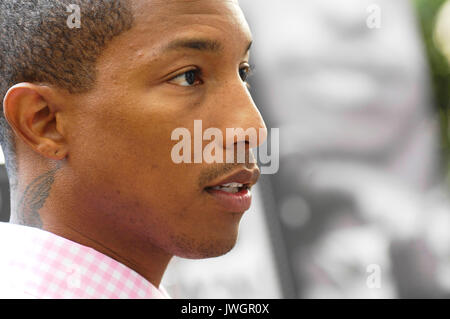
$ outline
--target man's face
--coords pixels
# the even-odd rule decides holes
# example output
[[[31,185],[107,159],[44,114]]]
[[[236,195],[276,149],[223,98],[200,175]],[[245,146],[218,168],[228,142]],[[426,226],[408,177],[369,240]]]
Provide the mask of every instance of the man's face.
[[[135,23],[132,29],[113,39],[97,62],[97,84],[94,90],[82,95],[71,96],[61,117],[65,127],[69,149],[68,161],[73,169],[76,190],[85,205],[96,213],[88,216],[77,216],[78,220],[104,234],[114,234],[142,249],[152,244],[180,257],[197,258],[217,256],[228,252],[235,244],[238,227],[243,211],[233,209],[219,201],[205,187],[215,185],[226,177],[244,169],[251,172],[246,178],[252,184],[258,175],[255,164],[175,164],[171,158],[172,147],[179,141],[171,141],[172,131],[177,128],[188,128],[193,136],[194,120],[202,120],[203,130],[212,127],[221,129],[224,135],[224,153],[241,143],[245,143],[244,139],[226,140],[225,128],[266,128],[242,78],[249,63],[250,30],[236,1],[212,0],[155,0],[151,1],[133,1]]]

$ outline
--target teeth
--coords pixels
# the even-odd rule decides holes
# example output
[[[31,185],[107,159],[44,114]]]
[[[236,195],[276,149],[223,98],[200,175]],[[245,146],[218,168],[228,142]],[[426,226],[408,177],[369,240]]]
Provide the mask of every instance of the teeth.
[[[218,186],[214,187],[211,189],[219,190],[231,193],[235,193],[239,192],[239,188],[241,188],[245,185],[238,183],[228,183]]]
[[[224,184],[220,186],[222,187],[243,187],[243,184],[237,183],[227,183],[229,184]]]

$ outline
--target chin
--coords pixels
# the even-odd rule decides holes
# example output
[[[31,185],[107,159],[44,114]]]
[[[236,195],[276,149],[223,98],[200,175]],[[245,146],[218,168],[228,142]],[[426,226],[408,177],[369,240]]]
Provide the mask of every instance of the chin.
[[[228,234],[218,239],[217,236],[213,236],[213,238],[207,238],[186,240],[186,238],[180,242],[178,237],[175,243],[176,247],[174,253],[177,257],[191,259],[201,259],[217,257],[224,255],[231,251],[235,246],[237,239],[237,232],[234,234]]]

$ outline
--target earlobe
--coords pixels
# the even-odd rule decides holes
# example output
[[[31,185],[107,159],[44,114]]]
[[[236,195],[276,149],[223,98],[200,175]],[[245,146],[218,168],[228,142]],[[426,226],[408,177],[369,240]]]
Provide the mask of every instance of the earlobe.
[[[53,109],[43,87],[29,83],[20,83],[10,88],[5,96],[3,104],[5,118],[12,128],[16,135],[36,152],[47,158],[59,160],[67,157],[67,150],[64,137],[60,133],[57,128],[61,126],[57,121],[57,111]]]

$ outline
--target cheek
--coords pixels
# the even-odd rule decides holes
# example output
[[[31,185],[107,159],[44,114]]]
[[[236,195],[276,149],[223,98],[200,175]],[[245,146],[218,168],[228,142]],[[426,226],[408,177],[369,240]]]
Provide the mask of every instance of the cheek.
[[[173,162],[170,155],[174,142],[170,139],[172,130],[170,125],[159,125],[153,121],[149,115],[142,115],[134,117],[127,114],[115,114],[110,113],[96,120],[85,122],[72,139],[71,148],[71,164],[75,172],[79,175],[80,187],[89,185],[89,189],[95,189],[98,193],[122,203],[133,210],[140,209],[170,210],[182,212],[184,207],[191,206],[194,201],[198,201],[198,168],[193,165],[178,165]]]

